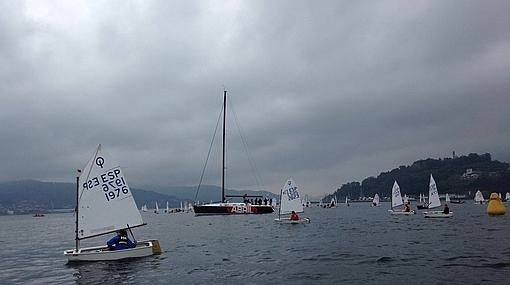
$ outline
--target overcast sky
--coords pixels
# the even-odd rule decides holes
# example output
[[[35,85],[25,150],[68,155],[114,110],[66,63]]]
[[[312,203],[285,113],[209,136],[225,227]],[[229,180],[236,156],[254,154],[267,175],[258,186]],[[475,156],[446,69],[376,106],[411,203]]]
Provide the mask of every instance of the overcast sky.
[[[285,178],[291,175],[306,194],[319,195],[332,192],[344,183],[360,180],[420,159],[448,157],[455,150],[459,155],[490,152],[496,160],[510,161],[510,1],[167,1],[0,1],[0,180],[36,179],[46,181],[73,181],[75,169],[83,167],[99,142],[119,162],[132,185],[194,185],[198,183],[221,108],[223,89],[229,93],[228,126],[228,187],[240,189],[262,187],[277,194]],[[205,184],[220,184],[219,134],[203,180]],[[234,119],[234,113],[246,146],[246,152]]]

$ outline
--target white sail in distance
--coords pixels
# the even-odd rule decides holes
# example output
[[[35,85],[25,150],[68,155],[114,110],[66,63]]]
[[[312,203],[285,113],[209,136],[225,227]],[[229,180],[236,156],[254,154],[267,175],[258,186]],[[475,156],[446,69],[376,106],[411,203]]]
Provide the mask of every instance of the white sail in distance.
[[[375,206],[379,206],[380,202],[380,198],[378,194],[376,193],[373,199],[373,205]]]
[[[134,200],[130,189],[119,165],[110,158],[103,150],[99,144],[94,154],[81,173],[78,191],[78,238],[82,239],[112,232],[129,227],[133,227],[143,225],[143,221]]]
[[[476,201],[474,202],[483,202],[484,200],[483,194],[482,194],[480,190],[478,190],[475,194],[474,200]]]
[[[402,205],[403,205],[403,202],[400,190],[400,188],[397,182],[395,181],[393,185],[392,192],[392,208]]]
[[[437,191],[437,186],[433,177],[431,173],[430,177],[429,188],[429,203],[428,207],[429,209],[439,207],[441,206],[438,190]]]

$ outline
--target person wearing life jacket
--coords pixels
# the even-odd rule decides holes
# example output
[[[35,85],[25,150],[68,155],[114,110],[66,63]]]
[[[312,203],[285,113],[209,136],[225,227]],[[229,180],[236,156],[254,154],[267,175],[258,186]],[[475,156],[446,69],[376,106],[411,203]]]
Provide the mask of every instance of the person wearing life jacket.
[[[410,208],[409,204],[407,202],[404,207],[404,212],[410,212],[411,211]]]
[[[292,211],[290,218],[291,221],[298,221],[299,219],[299,217],[295,211]]]
[[[450,212],[449,208],[447,204],[445,204],[443,212],[445,214],[449,214]]]
[[[120,250],[125,249],[132,248],[136,247],[136,242],[137,241],[133,242],[128,238],[126,230],[122,229],[122,230],[117,231],[117,235],[112,238],[108,241],[107,240],[107,245],[110,250]]]

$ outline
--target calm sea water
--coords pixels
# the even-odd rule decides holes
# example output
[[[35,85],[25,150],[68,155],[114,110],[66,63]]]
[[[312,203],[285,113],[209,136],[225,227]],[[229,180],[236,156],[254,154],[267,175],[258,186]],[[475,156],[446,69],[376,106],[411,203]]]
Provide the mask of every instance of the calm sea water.
[[[159,256],[127,261],[87,263],[68,265],[62,251],[74,247],[74,214],[54,214],[39,218],[28,216],[0,216],[0,284],[224,284],[236,282],[251,284],[481,284],[507,284],[510,277],[510,215],[490,217],[485,214],[485,207],[469,203],[461,205],[450,205],[455,215],[450,219],[424,219],[420,211],[417,215],[406,217],[390,216],[387,211],[389,204],[384,202],[381,207],[372,208],[368,203],[351,204],[351,208],[343,205],[333,209],[307,208],[304,216],[311,217],[312,223],[305,225],[278,225],[273,222],[274,215],[196,217],[192,214],[164,214],[142,213],[148,225],[133,232],[137,238],[158,238],[165,253]],[[103,244],[109,236],[83,241],[83,245]]]

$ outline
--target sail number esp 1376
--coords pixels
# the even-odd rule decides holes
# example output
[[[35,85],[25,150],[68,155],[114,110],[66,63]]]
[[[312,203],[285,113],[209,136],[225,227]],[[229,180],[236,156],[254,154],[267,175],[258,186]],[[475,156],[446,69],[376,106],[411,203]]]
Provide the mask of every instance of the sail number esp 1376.
[[[108,202],[119,197],[122,195],[125,195],[129,193],[129,189],[121,172],[120,168],[115,168],[97,176],[90,179],[82,185],[84,189],[91,190],[100,185]]]

